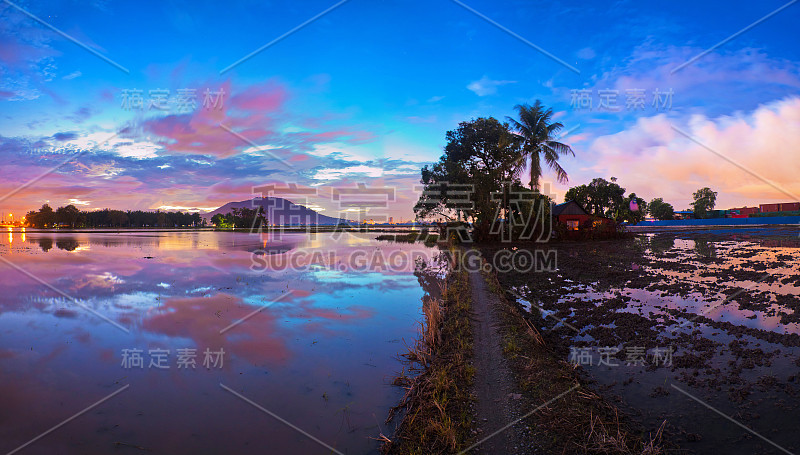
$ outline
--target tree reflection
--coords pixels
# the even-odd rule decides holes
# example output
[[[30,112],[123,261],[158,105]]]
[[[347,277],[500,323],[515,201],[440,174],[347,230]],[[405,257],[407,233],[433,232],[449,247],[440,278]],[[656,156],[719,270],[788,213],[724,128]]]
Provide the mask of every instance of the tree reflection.
[[[74,239],[60,239],[56,241],[56,245],[59,249],[69,251],[74,251],[80,245],[78,241]],[[52,241],[51,244],[52,246]]]
[[[713,242],[702,239],[694,239],[695,245],[694,250],[698,256],[705,257],[709,257],[713,258],[717,257],[715,243]]]
[[[648,246],[652,253],[656,255],[660,255],[669,250],[673,248],[674,244],[674,238],[670,236],[666,235],[655,235],[650,238],[648,242]]]
[[[46,252],[53,248],[53,240],[50,238],[42,238],[38,240],[38,243],[42,251]]]

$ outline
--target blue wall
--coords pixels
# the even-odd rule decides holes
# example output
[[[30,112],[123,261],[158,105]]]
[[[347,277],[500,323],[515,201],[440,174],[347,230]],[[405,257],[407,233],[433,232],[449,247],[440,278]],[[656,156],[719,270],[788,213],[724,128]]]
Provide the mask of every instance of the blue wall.
[[[720,226],[765,225],[788,224],[800,224],[800,216],[780,216],[778,217],[766,217],[734,218],[702,219],[679,220],[657,221],[643,221],[635,225],[640,227],[653,226]]]

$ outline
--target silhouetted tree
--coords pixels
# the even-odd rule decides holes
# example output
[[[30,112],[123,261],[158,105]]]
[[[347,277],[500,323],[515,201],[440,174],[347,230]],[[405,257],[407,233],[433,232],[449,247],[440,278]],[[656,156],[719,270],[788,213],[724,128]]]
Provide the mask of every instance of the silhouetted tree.
[[[559,158],[570,154],[574,156],[574,152],[571,147],[558,141],[559,132],[565,126],[559,122],[552,122],[553,111],[542,104],[540,100],[536,100],[533,106],[523,104],[515,106],[519,119],[507,118],[513,128],[522,140],[519,159],[515,161],[516,166],[523,168],[528,160],[530,164],[530,189],[539,190],[539,182],[542,175],[542,160],[554,171],[559,182],[564,183],[568,182],[568,175],[558,162]]]

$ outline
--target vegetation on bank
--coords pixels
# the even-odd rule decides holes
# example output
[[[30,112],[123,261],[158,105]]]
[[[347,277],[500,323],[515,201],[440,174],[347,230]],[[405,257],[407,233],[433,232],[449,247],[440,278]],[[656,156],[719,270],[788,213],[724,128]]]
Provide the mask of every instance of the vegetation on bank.
[[[471,392],[475,371],[470,362],[473,350],[473,340],[470,318],[471,301],[468,274],[464,270],[451,272],[442,288],[442,299],[426,297],[423,303],[425,322],[420,324],[419,337],[403,356],[405,365],[402,372],[394,381],[394,385],[402,387],[407,391],[400,403],[390,411],[386,424],[397,416],[400,420],[392,440],[382,435],[383,444],[380,451],[385,454],[401,455],[441,453],[455,453],[467,447],[471,441],[473,416],[471,406],[473,399]]]
[[[43,204],[39,211],[29,211],[24,218],[26,226],[36,228],[56,228],[60,227],[72,229],[81,228],[109,228],[178,227],[201,227],[206,225],[198,213],[192,213],[152,211],[126,211],[106,209],[90,211],[82,211],[71,204],[54,210],[47,204]]]
[[[239,208],[232,208],[230,212],[226,214],[216,214],[211,218],[211,222],[219,229],[248,228],[255,231],[263,227],[267,227],[267,220],[263,206],[259,206],[257,210],[245,207]]]
[[[536,328],[536,309],[529,315],[507,299],[495,272],[484,272],[484,277],[490,289],[499,296],[504,305],[499,309],[502,316],[503,351],[508,360],[521,391],[535,403],[550,403],[525,419],[545,453],[587,454],[653,455],[666,453],[661,441],[665,423],[653,433],[647,434],[637,431],[624,418],[616,407],[588,388],[572,364],[565,361],[549,347],[545,337]],[[580,387],[554,401],[550,401],[576,385]]]
[[[438,234],[430,234],[428,230],[424,229],[423,230],[400,234],[383,234],[376,237],[376,240],[383,241],[387,241],[401,243],[409,243],[422,242],[427,246],[433,246],[437,244],[439,238]]]

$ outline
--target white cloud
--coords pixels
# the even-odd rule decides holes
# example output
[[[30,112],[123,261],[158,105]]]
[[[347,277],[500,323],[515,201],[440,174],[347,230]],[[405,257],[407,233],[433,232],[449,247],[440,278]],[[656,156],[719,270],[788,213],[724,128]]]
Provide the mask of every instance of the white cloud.
[[[355,175],[364,177],[377,178],[382,177],[384,173],[384,169],[376,167],[363,165],[356,166],[351,166],[338,169],[329,168],[320,170],[312,177],[317,180],[336,180],[346,176],[351,176]]]
[[[82,76],[82,72],[80,71],[75,71],[62,77],[62,79],[67,80],[71,80],[79,77]]]
[[[339,143],[331,143],[329,144],[314,144],[313,149],[309,154],[318,157],[328,157],[351,161],[359,161],[363,162],[375,159],[379,155],[368,147],[347,145]]]
[[[516,83],[516,81],[500,80],[491,80],[485,74],[481,79],[472,82],[466,87],[477,95],[482,97],[483,96],[491,95],[496,93],[499,86],[503,85]]]
[[[157,152],[161,150],[161,146],[154,143],[144,141],[142,142],[131,142],[119,144],[114,146],[113,151],[118,155],[122,157],[128,157],[140,159],[153,158],[157,157]]]
[[[241,152],[242,154],[256,156],[268,156],[272,154],[272,152],[285,148],[284,146],[275,145],[269,144],[258,146],[253,146],[249,147]]]

